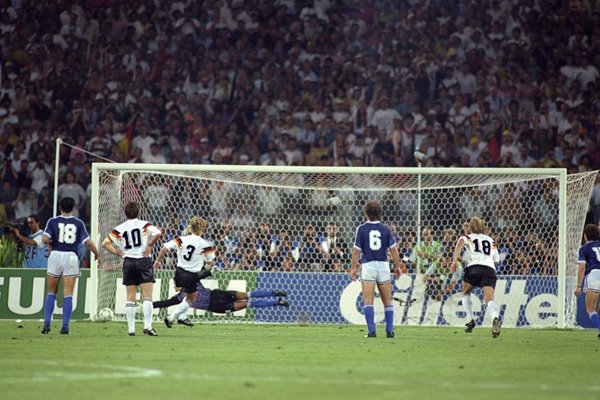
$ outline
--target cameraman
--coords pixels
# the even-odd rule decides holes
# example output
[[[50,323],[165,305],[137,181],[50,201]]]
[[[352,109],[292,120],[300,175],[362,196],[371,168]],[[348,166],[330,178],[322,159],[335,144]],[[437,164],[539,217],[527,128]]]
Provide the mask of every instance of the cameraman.
[[[27,236],[23,235],[18,228],[13,225],[9,225],[8,228],[15,236],[15,237],[25,244],[24,253],[23,268],[47,268],[47,261],[49,253],[49,248],[42,241],[43,232],[39,225],[39,217],[32,213],[27,219],[27,224],[30,234]]]

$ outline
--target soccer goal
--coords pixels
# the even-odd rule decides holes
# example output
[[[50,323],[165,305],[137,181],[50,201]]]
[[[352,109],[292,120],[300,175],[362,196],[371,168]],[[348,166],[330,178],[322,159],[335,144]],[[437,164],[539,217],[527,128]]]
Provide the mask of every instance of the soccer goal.
[[[576,299],[572,296],[577,268],[577,252],[596,172],[570,175],[563,169],[372,168],[121,164],[94,163],[92,171],[92,237],[99,244],[113,228],[125,219],[123,209],[126,202],[135,201],[141,205],[141,217],[160,227],[165,241],[181,233],[190,217],[198,215],[210,221],[206,237],[215,243],[217,252],[214,277],[203,282],[208,287],[245,291],[276,288],[286,290],[291,304],[289,308],[245,310],[225,315],[196,312],[194,319],[210,321],[312,323],[364,323],[359,283],[350,281],[348,272],[355,229],[364,220],[363,207],[366,200],[377,199],[383,207],[383,221],[393,226],[407,273],[393,283],[397,325],[464,325],[465,318],[460,305],[461,274],[451,274],[448,269],[455,241],[463,231],[463,223],[471,216],[482,216],[499,246],[501,257],[496,295],[505,327],[568,327],[576,324]],[[121,260],[103,251],[103,264],[100,269],[93,261],[91,275],[90,317],[95,320],[98,311],[107,308],[114,310],[115,319],[123,318],[125,292],[121,285]],[[175,261],[171,257],[157,273],[154,298],[164,298],[175,293],[170,281]],[[483,323],[490,320],[480,299],[473,308]],[[376,317],[383,319],[383,307],[376,305]]]

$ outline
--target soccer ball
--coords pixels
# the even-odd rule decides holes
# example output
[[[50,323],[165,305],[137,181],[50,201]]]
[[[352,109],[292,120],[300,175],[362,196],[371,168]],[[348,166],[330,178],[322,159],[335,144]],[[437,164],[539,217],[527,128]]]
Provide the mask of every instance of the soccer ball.
[[[103,321],[111,321],[113,318],[114,314],[112,309],[108,308],[102,308],[98,313],[98,320]]]

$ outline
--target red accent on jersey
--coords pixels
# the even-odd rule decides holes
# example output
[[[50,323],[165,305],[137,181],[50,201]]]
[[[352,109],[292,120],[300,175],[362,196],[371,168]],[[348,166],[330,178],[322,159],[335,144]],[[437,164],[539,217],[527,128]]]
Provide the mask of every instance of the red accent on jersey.
[[[149,223],[147,223],[143,226],[143,230],[144,234],[146,233],[148,228],[153,225]]]
[[[202,249],[201,254],[211,253],[215,251],[213,247],[209,247]]]

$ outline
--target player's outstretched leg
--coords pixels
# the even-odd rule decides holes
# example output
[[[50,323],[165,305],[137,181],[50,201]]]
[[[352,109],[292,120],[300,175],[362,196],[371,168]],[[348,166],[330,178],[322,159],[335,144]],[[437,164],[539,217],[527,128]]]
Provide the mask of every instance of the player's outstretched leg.
[[[287,292],[283,290],[253,290],[255,291],[248,292],[247,295],[249,299],[255,298],[276,297],[285,297],[287,296]]]
[[[164,308],[169,307],[180,304],[183,300],[185,298],[185,294],[183,292],[179,292],[179,293],[166,300],[162,300],[154,301],[153,304],[153,308]]]
[[[500,322],[498,318],[494,318],[493,323],[492,336],[493,338],[497,338],[500,334]]]

